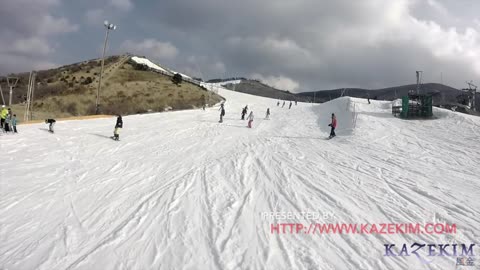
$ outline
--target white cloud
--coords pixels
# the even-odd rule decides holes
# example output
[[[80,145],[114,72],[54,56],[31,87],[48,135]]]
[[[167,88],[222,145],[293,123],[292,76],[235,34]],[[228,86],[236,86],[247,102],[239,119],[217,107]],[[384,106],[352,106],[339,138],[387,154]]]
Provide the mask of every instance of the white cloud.
[[[36,32],[40,35],[47,36],[58,34],[73,32],[77,31],[80,27],[76,24],[71,24],[67,19],[62,17],[58,18],[56,18],[48,14],[43,16],[38,24],[38,32]]]
[[[260,74],[256,73],[257,74],[253,74],[249,77],[256,79],[262,82],[263,83],[273,87],[277,89],[284,90],[293,91],[298,90],[299,86],[299,83],[295,81],[290,78],[283,76],[264,76]]]
[[[50,61],[46,58],[51,56],[58,46],[54,39],[59,35],[78,31],[79,26],[73,23],[64,17],[54,15],[53,11],[61,6],[61,0],[47,0],[43,1],[31,0],[2,0],[0,11],[0,52],[3,56],[0,65],[0,73],[17,71],[30,70],[39,67],[49,66]],[[13,60],[17,57],[18,61]]]
[[[120,10],[124,11],[128,11],[132,9],[133,7],[133,3],[129,0],[110,0],[109,3],[112,6]]]
[[[144,39],[143,41],[137,42],[131,40],[127,40],[122,43],[121,49],[134,54],[139,54],[144,55],[148,58],[151,58],[159,60],[167,60],[174,59],[178,53],[178,49],[173,45],[169,42],[165,42],[159,41],[155,39]]]
[[[106,16],[104,10],[102,9],[90,9],[92,10],[88,10],[85,15],[85,20],[88,24],[93,25],[98,25],[103,23],[104,21]]]
[[[44,56],[49,54],[53,52],[54,50],[50,44],[45,40],[40,38],[32,37],[33,38],[23,39],[18,39],[14,41],[13,45],[10,50],[14,53],[16,54],[29,55],[40,55]]]

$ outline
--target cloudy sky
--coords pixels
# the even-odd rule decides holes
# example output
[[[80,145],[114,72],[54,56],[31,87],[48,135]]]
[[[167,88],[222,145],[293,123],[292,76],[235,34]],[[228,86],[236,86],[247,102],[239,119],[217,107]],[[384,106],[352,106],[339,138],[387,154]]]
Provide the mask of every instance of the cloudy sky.
[[[236,76],[256,78],[276,87],[297,92],[302,91],[346,87],[379,88],[415,82],[415,70],[423,70],[423,82],[441,82],[459,88],[465,87],[465,80],[480,82],[480,0],[245,0],[241,1],[223,0],[85,0],[79,1],[57,0],[0,0],[0,74],[47,68],[100,57],[103,44],[104,32],[103,21],[107,19],[118,25],[118,29],[111,33],[108,54],[132,53],[146,56],[156,62],[181,72],[206,79]]]

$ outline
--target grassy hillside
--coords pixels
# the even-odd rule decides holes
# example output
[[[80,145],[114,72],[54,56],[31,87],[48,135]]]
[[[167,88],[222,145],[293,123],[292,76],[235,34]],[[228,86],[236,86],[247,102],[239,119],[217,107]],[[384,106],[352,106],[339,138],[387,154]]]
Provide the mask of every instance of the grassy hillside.
[[[130,114],[150,112],[158,112],[168,110],[180,110],[201,107],[203,103],[212,104],[218,103],[222,98],[215,94],[206,90],[195,84],[184,82],[178,85],[172,82],[171,77],[140,68],[127,56],[113,56],[106,59],[100,95],[100,114]],[[53,69],[38,72],[34,96],[33,111],[33,119],[43,119],[47,117],[65,117],[90,115],[95,113],[95,103],[100,67],[99,59],[95,59]],[[18,85],[14,91],[12,108],[18,119],[23,120],[29,73],[16,74],[20,79]],[[8,92],[3,81],[2,85],[4,96],[8,101]]]

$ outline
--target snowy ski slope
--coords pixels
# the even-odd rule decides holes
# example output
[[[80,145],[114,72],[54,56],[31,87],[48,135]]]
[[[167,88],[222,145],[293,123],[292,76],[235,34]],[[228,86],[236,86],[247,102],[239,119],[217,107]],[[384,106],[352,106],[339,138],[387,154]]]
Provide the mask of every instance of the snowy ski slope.
[[[43,124],[19,126],[19,135],[0,135],[2,158],[0,164],[0,269],[333,269],[455,269],[455,257],[435,257],[431,264],[423,264],[415,257],[384,257],[384,244],[441,243],[478,243],[480,222],[480,119],[443,110],[434,111],[439,119],[428,121],[395,119],[391,116],[388,102],[343,98],[319,105],[301,104],[279,108],[274,100],[220,89],[219,93],[227,99],[225,123],[218,123],[218,108],[130,116],[124,117],[124,127],[119,142],[110,140],[116,118],[58,122],[55,134],[49,134]],[[457,235],[404,234],[387,235],[363,234],[272,234],[269,220],[262,219],[262,212],[333,212],[333,218],[318,221],[290,220],[285,222],[372,223],[406,223],[443,222],[457,225]],[[246,128],[246,121],[239,120],[241,108],[247,104],[256,116],[253,129]],[[338,137],[327,141],[329,117],[332,112],[338,115]],[[267,106],[271,109],[271,120],[263,120]]]

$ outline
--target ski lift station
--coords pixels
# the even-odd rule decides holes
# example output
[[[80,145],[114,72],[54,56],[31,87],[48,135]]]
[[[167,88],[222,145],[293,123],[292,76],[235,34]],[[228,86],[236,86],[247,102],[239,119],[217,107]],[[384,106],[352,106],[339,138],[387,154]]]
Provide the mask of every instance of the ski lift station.
[[[417,79],[417,85],[416,90],[411,90],[407,96],[403,96],[401,100],[401,104],[394,104],[392,107],[392,113],[395,117],[399,117],[403,119],[424,118],[433,118],[433,113],[432,106],[433,108],[432,94],[420,94],[421,76],[422,71],[416,71]]]

